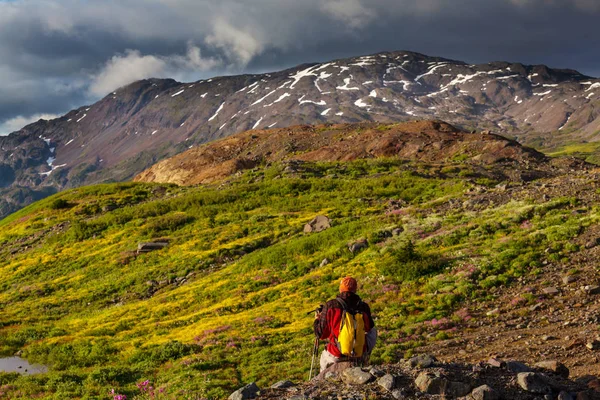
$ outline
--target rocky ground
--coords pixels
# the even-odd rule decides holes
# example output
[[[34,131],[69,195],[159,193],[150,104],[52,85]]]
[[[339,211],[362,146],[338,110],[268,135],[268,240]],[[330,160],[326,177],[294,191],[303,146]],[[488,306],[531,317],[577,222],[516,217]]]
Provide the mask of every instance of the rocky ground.
[[[569,377],[570,371],[561,363],[551,360],[530,365],[511,360],[505,361],[495,358],[473,364],[440,362],[434,357],[422,354],[392,365],[349,368],[338,372],[330,372],[316,378],[310,382],[297,385],[288,381],[281,381],[266,389],[261,390],[254,383],[241,388],[230,396],[229,400],[262,399],[288,399],[292,400],[315,399],[329,400],[350,399],[449,399],[459,398],[467,400],[528,400],[540,399],[577,400],[600,399],[600,382],[595,376],[586,376],[573,379]]]

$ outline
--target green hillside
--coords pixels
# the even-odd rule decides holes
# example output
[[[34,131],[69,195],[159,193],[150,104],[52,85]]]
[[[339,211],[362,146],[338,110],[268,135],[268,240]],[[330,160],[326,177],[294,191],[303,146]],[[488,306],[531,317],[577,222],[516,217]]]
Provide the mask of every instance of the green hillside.
[[[572,240],[600,218],[600,208],[580,196],[540,198],[537,182],[512,184],[516,189],[507,195],[507,189],[457,160],[453,165],[428,165],[381,159],[346,163],[304,163],[297,171],[281,164],[258,168],[219,185],[198,187],[151,184],[110,184],[71,190],[38,202],[0,222],[0,354],[10,356],[21,350],[25,359],[50,366],[49,374],[30,376],[0,373],[0,395],[9,398],[108,399],[112,389],[131,398],[151,398],[135,385],[148,379],[162,398],[222,398],[241,385],[254,380],[264,386],[281,379],[306,380],[313,342],[311,309],[335,295],[340,277],[352,275],[359,279],[359,294],[372,306],[381,337],[372,362],[391,362],[423,344],[455,335],[470,316],[462,307],[464,299],[486,299],[496,286],[508,284],[523,274],[543,274],[543,257],[561,263],[580,247]],[[330,216],[333,227],[320,233],[304,234],[303,225],[319,214]],[[168,248],[134,257],[138,243],[159,238],[171,239]],[[370,247],[354,255],[348,250],[348,243],[363,238],[367,239]],[[403,228],[399,236],[390,234],[395,228]]]

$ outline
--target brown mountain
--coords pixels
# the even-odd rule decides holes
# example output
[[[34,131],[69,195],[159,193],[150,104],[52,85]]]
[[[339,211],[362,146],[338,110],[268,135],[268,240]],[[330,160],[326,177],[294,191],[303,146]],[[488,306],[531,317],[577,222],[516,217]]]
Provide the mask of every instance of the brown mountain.
[[[600,97],[600,82],[573,71],[503,62],[475,65],[408,52],[394,52],[334,61],[329,63],[304,65],[276,73],[222,77],[184,84],[171,80],[143,80],[118,90],[91,106],[83,107],[53,121],[40,121],[6,137],[0,137],[0,217],[38,198],[64,188],[101,182],[128,180],[161,159],[174,155],[194,146],[250,129],[324,123],[352,123],[364,121],[405,121],[419,119],[442,119],[465,130],[489,130],[525,141],[535,138],[539,142],[560,136],[561,140],[593,140],[600,127],[596,106]]]
[[[265,130],[252,130],[201,146],[160,162],[138,175],[134,181],[195,185],[211,183],[232,176],[238,172],[274,162],[286,162],[288,170],[302,169],[303,162],[328,162],[378,158],[391,158],[445,165],[455,162],[468,163],[478,169],[481,174],[503,180],[527,181],[544,176],[551,176],[566,159],[551,159],[536,151],[522,146],[517,142],[498,135],[469,133],[460,130],[444,122],[438,121],[417,121],[391,124],[360,123],[356,124],[332,124],[312,126],[302,126]]]

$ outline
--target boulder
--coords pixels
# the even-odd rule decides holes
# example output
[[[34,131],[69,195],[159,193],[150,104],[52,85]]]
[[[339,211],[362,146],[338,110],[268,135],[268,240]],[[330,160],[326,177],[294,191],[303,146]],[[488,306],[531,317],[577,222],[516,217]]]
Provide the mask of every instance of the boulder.
[[[499,395],[494,389],[487,385],[483,385],[476,388],[471,392],[470,397],[471,400],[499,400]]]
[[[350,362],[339,362],[332,365],[326,369],[321,372],[313,379],[317,381],[334,378],[347,369],[351,368],[354,365]]]
[[[560,292],[559,291],[556,287],[547,287],[549,288],[545,288],[542,290],[544,294],[549,295],[556,295]]]
[[[558,400],[575,400],[575,397],[573,396],[569,393],[565,391],[561,391],[558,396],[557,399]]]
[[[319,215],[314,218],[308,223],[304,227],[304,233],[315,233],[323,231],[327,229],[331,228],[331,220],[327,216]]]
[[[548,381],[544,375],[531,372],[522,372],[517,375],[517,381],[520,386],[525,390],[531,393],[540,394],[551,394],[552,390],[551,386],[548,383]]]
[[[257,385],[253,381],[253,383],[247,385],[239,389],[230,395],[228,399],[231,400],[247,400],[256,398],[258,395],[260,390]]]
[[[378,385],[387,390],[387,391],[391,391],[396,388],[397,381],[396,377],[390,374],[386,374],[378,379],[377,381]]]
[[[531,368],[529,368],[526,364],[516,361],[507,361],[505,364],[507,370],[511,372],[516,373],[531,372]]]
[[[472,386],[468,383],[452,381],[449,381],[447,386],[444,392],[445,395],[451,397],[451,398],[467,396],[472,390]]]
[[[487,364],[493,367],[498,368],[504,367],[506,363],[496,358],[492,357],[487,362]]]
[[[404,228],[400,227],[396,228],[394,228],[391,233],[392,233],[392,236],[399,236],[404,230]]]
[[[363,385],[373,380],[374,376],[369,373],[362,370],[363,368],[355,367],[353,368],[348,368],[342,372],[342,380],[347,384]]]
[[[285,389],[290,388],[296,386],[293,382],[287,380],[283,380],[276,383],[271,386],[271,389]]]
[[[445,390],[448,384],[448,380],[438,375],[428,372],[421,372],[415,380],[415,384],[419,389],[421,391],[428,394],[437,395],[441,395],[445,393]]]
[[[566,379],[569,377],[570,372],[568,368],[563,364],[557,361],[553,360],[551,361],[545,361],[539,362],[534,365],[537,368],[543,369],[549,371]]]
[[[168,241],[154,241],[156,242],[140,243],[138,245],[137,254],[150,252],[162,249],[168,246]]]
[[[391,392],[392,397],[397,400],[404,400],[409,398],[409,396],[405,388],[401,388],[403,389],[396,389]]]
[[[348,243],[348,247],[349,249],[352,253],[356,253],[368,247],[368,241],[365,239],[361,239],[359,240],[354,242]]]
[[[408,363],[411,368],[428,368],[434,365],[435,361],[436,361],[435,357],[426,354],[422,354],[413,357],[408,360]]]
[[[583,287],[583,290],[588,294],[592,295],[596,295],[600,294],[600,286],[596,285],[587,285]]]

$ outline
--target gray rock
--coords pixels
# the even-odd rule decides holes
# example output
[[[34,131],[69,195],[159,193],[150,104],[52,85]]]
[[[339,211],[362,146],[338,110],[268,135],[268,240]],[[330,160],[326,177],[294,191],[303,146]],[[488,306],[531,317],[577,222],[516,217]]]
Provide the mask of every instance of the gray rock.
[[[168,246],[169,243],[165,241],[166,242],[159,242],[139,243],[138,246],[137,253],[145,253],[162,249]]]
[[[348,368],[342,372],[342,379],[345,383],[350,384],[363,385],[373,380],[374,376],[369,373],[362,370],[362,368],[357,367],[353,368]]]
[[[419,389],[421,391],[428,394],[437,395],[441,395],[445,393],[445,390],[448,385],[448,380],[432,373],[427,372],[423,372],[419,374],[415,380],[415,384]]]
[[[293,382],[287,380],[283,380],[276,383],[271,386],[272,389],[285,389],[296,386]]]
[[[409,398],[409,396],[406,389],[404,388],[400,389],[396,389],[391,392],[392,397],[397,400],[404,400]]]
[[[335,372],[329,371],[324,374],[324,379],[329,380],[336,380],[339,378],[338,374],[339,376],[338,372]]]
[[[544,369],[553,372],[553,373],[562,377],[566,379],[569,377],[570,372],[568,368],[563,364],[557,361],[553,360],[551,361],[545,361],[539,362],[534,365],[537,368]]]
[[[451,397],[462,397],[466,396],[470,393],[472,389],[471,385],[467,383],[461,382],[450,381],[445,389],[444,394]]]
[[[555,295],[559,293],[559,290],[555,287],[547,287],[549,288],[545,288],[541,291],[545,294],[550,295]]]
[[[576,277],[571,275],[567,275],[562,278],[563,283],[565,284],[569,284],[574,282],[578,279]]]
[[[399,227],[392,230],[392,235],[394,236],[398,236],[405,230],[401,227]]]
[[[569,393],[565,391],[561,391],[558,396],[557,399],[558,400],[575,400],[575,397],[574,397]]]
[[[487,385],[483,385],[474,389],[469,397],[473,400],[499,400],[499,395],[494,389]]]
[[[383,371],[373,366],[370,366],[366,368],[366,370],[376,377],[381,377],[387,374]]]
[[[331,220],[327,216],[319,215],[312,220],[304,226],[304,233],[315,233],[323,231],[327,229],[331,228]]]
[[[520,386],[525,390],[531,393],[540,394],[550,394],[552,391],[547,379],[541,374],[539,374],[532,372],[522,372],[517,375],[517,381]]]
[[[588,285],[583,288],[586,293],[592,295],[596,295],[600,294],[600,286],[594,285]]]
[[[329,264],[330,262],[326,257],[325,260],[324,258],[320,264],[320,267],[323,267]]]
[[[436,360],[434,357],[426,354],[421,354],[423,355],[418,355],[413,357],[408,360],[408,363],[411,368],[428,368],[434,365]]]
[[[505,365],[506,365],[506,369],[511,372],[516,373],[530,372],[533,370],[523,363],[515,361],[507,361]]]
[[[386,374],[378,379],[377,381],[378,385],[387,390],[387,391],[391,391],[396,388],[396,384],[397,382],[396,377],[390,374]]]
[[[365,239],[361,239],[355,242],[348,243],[348,247],[351,252],[354,253],[358,252],[368,247],[368,241]]]
[[[253,399],[258,396],[260,390],[258,386],[253,382],[253,383],[247,385],[239,389],[230,395],[228,399],[231,400],[244,400]]]
[[[293,396],[287,399],[290,400],[305,400],[308,398],[304,395],[295,395]]]

